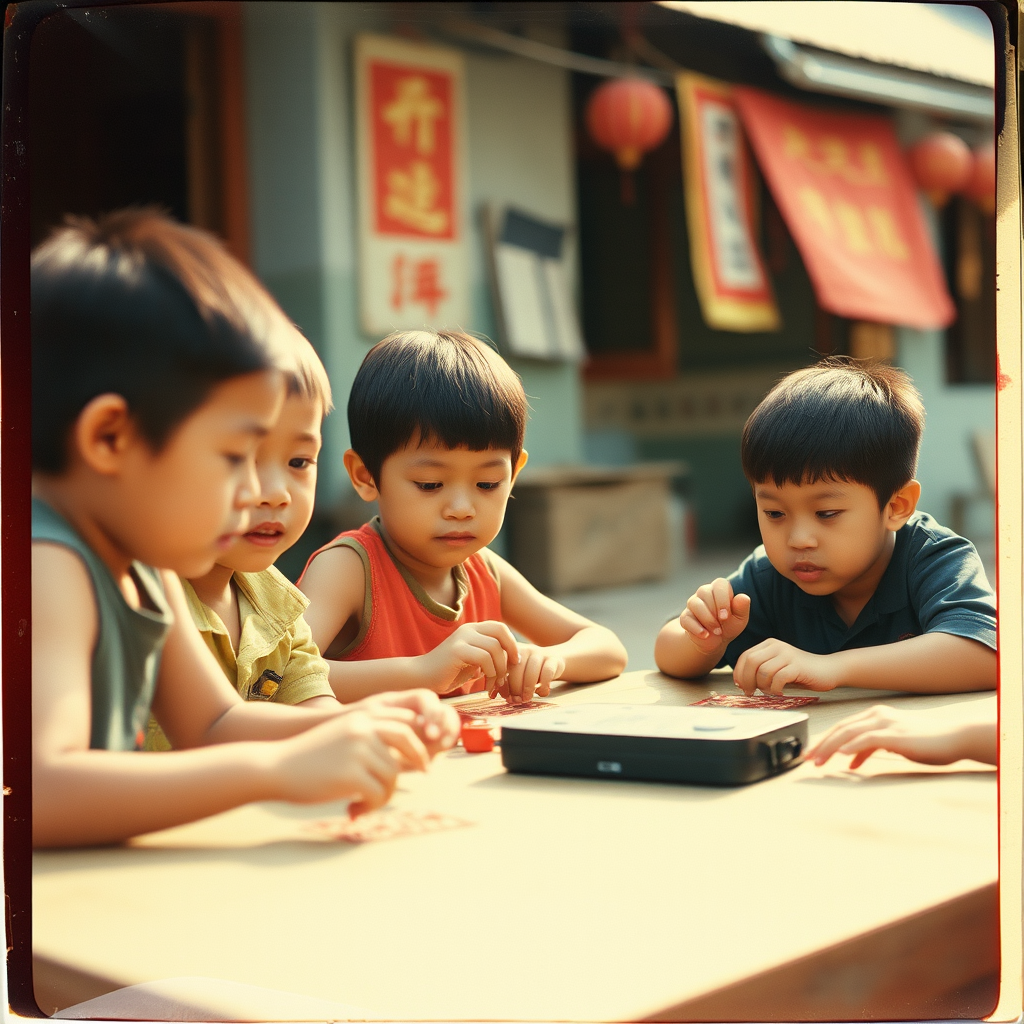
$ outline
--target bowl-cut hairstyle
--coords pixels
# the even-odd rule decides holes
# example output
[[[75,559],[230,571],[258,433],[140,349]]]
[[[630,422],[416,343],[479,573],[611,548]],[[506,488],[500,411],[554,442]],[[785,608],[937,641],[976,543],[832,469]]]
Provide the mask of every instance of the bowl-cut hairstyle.
[[[155,207],[123,209],[98,218],[70,218],[33,252],[31,272],[32,394],[32,460],[34,470],[56,474],[67,468],[69,433],[85,405],[103,393],[122,395],[143,437],[154,451],[160,451],[176,427],[203,402],[214,387],[234,377],[275,368],[294,374],[297,330],[255,277],[233,257],[212,234],[176,222]]]
[[[876,493],[880,509],[915,475],[925,413],[921,398],[910,377],[902,370],[884,363],[859,361],[844,357],[834,357],[787,375],[770,391],[746,421],[741,440],[741,457],[744,474],[752,485],[771,481],[777,486],[825,480],[846,480],[867,485]]]
[[[523,447],[528,405],[520,378],[489,345],[461,331],[424,331],[395,332],[370,349],[355,377],[347,404],[351,445],[378,484],[384,459],[412,443],[434,442],[449,448],[466,447],[477,452],[491,448],[510,451],[514,468]]]

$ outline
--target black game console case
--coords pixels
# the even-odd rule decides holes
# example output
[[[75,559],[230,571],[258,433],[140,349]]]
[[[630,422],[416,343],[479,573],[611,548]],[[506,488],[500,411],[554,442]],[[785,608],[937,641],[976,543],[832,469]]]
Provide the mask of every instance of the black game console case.
[[[502,726],[501,752],[504,768],[513,772],[738,786],[778,774],[800,762],[807,740],[807,714],[791,711],[688,706],[581,704],[533,713]]]

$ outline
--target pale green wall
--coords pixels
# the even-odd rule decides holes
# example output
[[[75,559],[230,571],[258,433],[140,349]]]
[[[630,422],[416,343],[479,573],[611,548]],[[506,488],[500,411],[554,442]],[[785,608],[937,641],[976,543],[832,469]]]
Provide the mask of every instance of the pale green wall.
[[[339,457],[348,443],[344,409],[352,379],[373,338],[361,335],[355,287],[358,274],[353,136],[352,40],[357,31],[387,31],[386,9],[368,4],[257,3],[244,8],[248,134],[254,269],[321,352],[331,378],[338,410],[327,422],[318,502],[330,504],[349,493]],[[465,326],[493,337],[495,333],[478,212],[484,202],[512,203],[539,216],[571,224],[576,220],[568,73],[516,59],[468,54],[466,79],[473,322]],[[526,441],[534,464],[578,461],[582,456],[579,372],[575,367],[516,361],[533,408]]]

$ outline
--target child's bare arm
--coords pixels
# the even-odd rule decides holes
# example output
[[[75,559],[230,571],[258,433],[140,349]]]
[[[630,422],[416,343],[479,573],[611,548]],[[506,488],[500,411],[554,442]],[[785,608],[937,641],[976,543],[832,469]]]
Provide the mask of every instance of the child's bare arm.
[[[709,673],[720,661],[729,643],[746,628],[750,612],[750,597],[744,594],[734,594],[730,583],[725,578],[719,578],[710,583],[702,586],[688,599],[686,607],[679,617],[663,626],[658,635],[655,646],[655,660],[659,670],[666,674],[687,679],[701,678]]]
[[[845,650],[827,655],[814,655],[774,639],[766,640],[744,652],[736,662],[734,680],[748,695],[759,689],[765,692],[781,693],[785,685],[794,684],[820,691],[842,686],[924,693],[952,693],[995,689],[997,681],[997,653],[979,641],[940,632],[931,632],[891,644]]]
[[[853,755],[849,767],[855,770],[876,750],[888,750],[925,764],[949,764],[964,758],[995,765],[997,758],[997,709],[995,697],[961,705],[921,711],[899,710],[881,704],[841,721],[806,752],[807,759],[821,766],[835,753]]]
[[[115,842],[136,834],[192,820],[254,799],[287,799],[301,801],[352,798],[357,812],[386,802],[402,761],[424,768],[427,757],[415,735],[403,723],[378,721],[365,714],[331,715],[329,721],[294,738],[275,743],[235,743],[200,750],[151,755],[90,749],[92,652],[97,632],[95,600],[86,570],[76,555],[56,545],[33,544],[33,617],[32,717],[33,797],[33,832],[35,845],[54,846]],[[199,681],[195,687],[199,707],[208,707]]]
[[[509,670],[508,680],[493,688],[513,703],[530,700],[534,693],[545,697],[550,691],[550,683],[557,678],[570,682],[592,682],[618,676],[626,668],[627,652],[614,632],[574,612],[538,591],[520,572],[499,556],[492,556],[500,574],[502,619],[531,642],[519,645],[520,663]]]

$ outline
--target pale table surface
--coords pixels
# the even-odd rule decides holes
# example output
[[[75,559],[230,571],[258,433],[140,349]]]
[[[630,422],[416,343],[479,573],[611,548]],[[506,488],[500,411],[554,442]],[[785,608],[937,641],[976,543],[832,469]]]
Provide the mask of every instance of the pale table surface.
[[[864,936],[986,890],[997,878],[997,792],[995,770],[969,761],[936,770],[880,753],[851,773],[843,757],[822,768],[805,764],[775,779],[736,789],[513,775],[503,771],[499,753],[471,755],[458,748],[439,757],[428,774],[403,776],[392,806],[454,815],[472,824],[453,830],[356,845],[323,840],[312,826],[344,815],[343,805],[254,804],[113,848],[37,853],[34,859],[34,954],[49,971],[101,980],[110,988],[178,976],[209,976],[362,1007],[384,1019],[634,1020],[661,1014]],[[603,684],[559,687],[552,696],[559,702],[690,704],[710,691],[734,692],[728,673],[694,685],[638,671]],[[990,694],[914,697],[874,691],[838,690],[808,708],[812,738],[846,715],[880,701],[917,708],[988,698]]]

